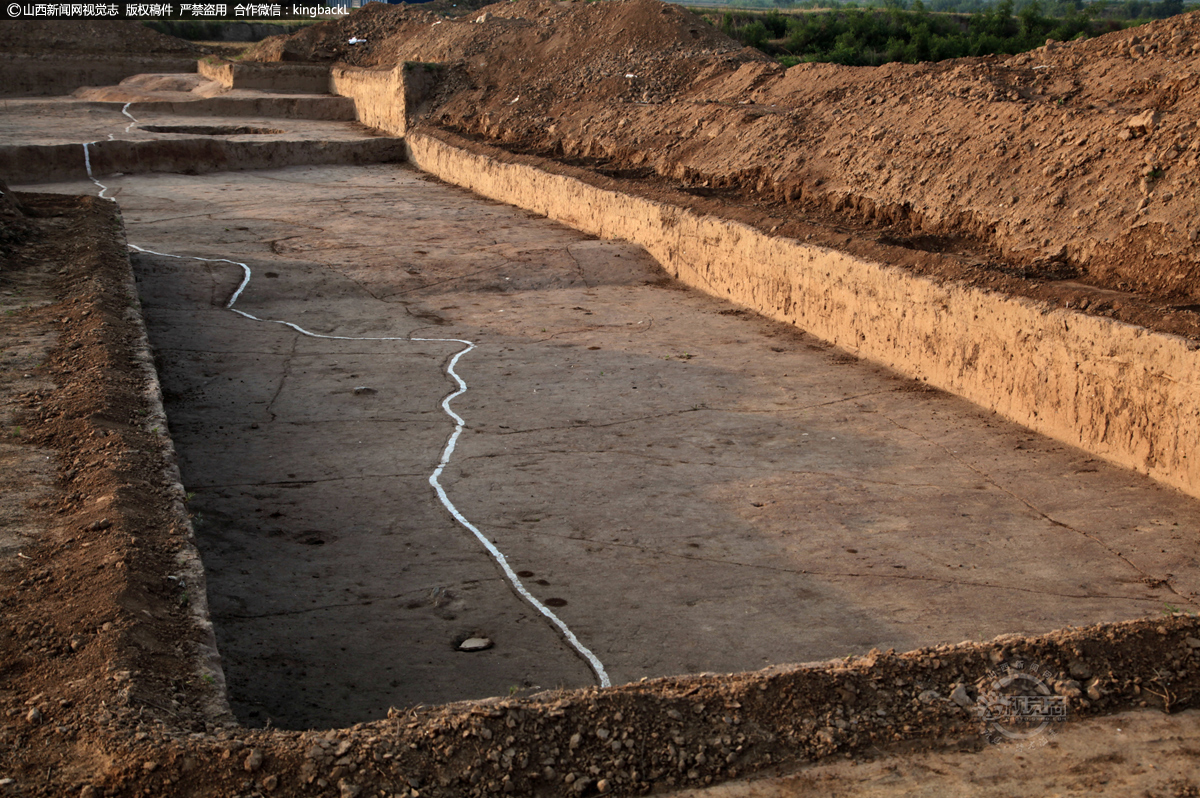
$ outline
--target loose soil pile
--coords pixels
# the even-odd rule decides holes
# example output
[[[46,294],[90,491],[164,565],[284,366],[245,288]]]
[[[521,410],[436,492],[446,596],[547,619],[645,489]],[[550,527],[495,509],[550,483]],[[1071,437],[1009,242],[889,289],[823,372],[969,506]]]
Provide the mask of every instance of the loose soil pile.
[[[683,9],[650,0],[581,4],[519,0],[453,20],[416,8],[375,5],[345,19],[261,43],[248,57],[261,60],[337,61],[381,68],[407,60],[443,63],[448,67],[425,122],[478,140],[641,183],[642,190],[823,244],[852,250],[944,279],[956,279],[1191,336],[1200,335],[1195,306],[1200,294],[1196,178],[1200,139],[1196,132],[1200,14],[1184,15],[1088,41],[1047,45],[1029,54],[870,69],[811,64],[785,69],[755,50],[743,48]]]

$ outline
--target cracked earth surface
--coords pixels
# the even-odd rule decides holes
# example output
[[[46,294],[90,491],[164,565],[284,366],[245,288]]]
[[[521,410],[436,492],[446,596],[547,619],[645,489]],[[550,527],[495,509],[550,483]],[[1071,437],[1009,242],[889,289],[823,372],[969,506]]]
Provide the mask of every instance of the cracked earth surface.
[[[592,239],[523,212],[474,198],[397,165],[361,168],[319,167],[195,177],[156,175],[110,179],[133,244],[168,253],[245,261],[255,274],[237,306],[262,318],[289,320],[317,333],[353,337],[464,338],[479,345],[455,366],[470,389],[453,403],[467,426],[442,480],[458,508],[503,551],[532,593],[556,611],[619,683],[674,673],[734,671],[841,656],[875,647],[899,649],[1136,617],[1172,604],[1191,607],[1200,571],[1184,540],[1198,525],[1200,510],[1191,500],[784,328],[673,285],[637,247]],[[239,266],[139,255],[133,258],[209,582],[213,615],[235,711],[246,724],[299,728],[350,724],[399,707],[594,683],[589,667],[508,585],[482,548],[441,507],[427,481],[453,425],[438,405],[454,388],[444,364],[462,346],[436,342],[319,340],[236,316],[223,308],[242,278]],[[469,635],[486,635],[495,647],[472,655],[454,650]]]

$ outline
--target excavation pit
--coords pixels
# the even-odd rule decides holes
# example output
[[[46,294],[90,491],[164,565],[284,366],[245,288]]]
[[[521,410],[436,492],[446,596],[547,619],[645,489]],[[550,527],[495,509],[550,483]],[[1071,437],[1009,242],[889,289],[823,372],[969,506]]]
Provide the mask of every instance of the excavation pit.
[[[129,264],[65,260],[63,305],[43,320],[63,334],[59,394],[130,379],[121,347],[148,320],[158,368],[146,406],[109,408],[72,420],[59,507],[66,526],[43,548],[4,544],[23,594],[56,609],[48,624],[14,603],[12,710],[27,695],[53,723],[17,734],[37,739],[37,780],[65,745],[94,741],[116,765],[79,770],[106,793],[128,787],[165,794],[184,782],[219,795],[256,791],[459,795],[511,787],[516,794],[642,793],[938,738],[980,741],[974,704],[998,662],[1038,662],[1074,718],[1144,706],[1178,709],[1196,689],[1196,622],[1178,612],[1195,600],[1197,503],[1162,483],[1196,492],[1194,474],[1168,455],[1188,451],[1190,398],[1170,393],[1190,380],[1187,342],[1001,296],[926,284],[865,254],[693,213],[635,185],[643,170],[598,175],[419,128],[404,143],[343,124],[308,128],[263,112],[345,113],[310,96],[232,96],[198,101],[158,96],[98,105],[71,100],[9,105],[0,159],[36,189],[117,198],[122,213],[95,213],[97,239],[127,237],[142,302],[119,289]],[[926,380],[966,393],[1069,438],[1056,396],[1075,396],[1080,419],[1099,418],[1092,388],[1116,391],[1111,436],[1071,448],[930,387]],[[1129,737],[1162,740],[1144,713],[1095,720],[1061,736],[1060,756],[1096,757],[1099,728],[1115,761],[1135,750]],[[1029,351],[1052,386],[1042,395],[997,365],[995,343],[1033,339]],[[191,139],[149,130],[177,114],[206,126],[273,125],[289,133]],[[161,466],[93,496],[83,480],[156,455]],[[391,78],[371,70],[334,72],[364,108]],[[50,670],[83,674],[45,687],[27,658],[40,645]],[[129,498],[175,513],[167,523],[137,525]],[[529,209],[497,205],[425,177],[413,167]],[[115,607],[107,617],[75,602],[82,584]],[[1092,365],[1132,362],[1148,377],[1115,379]],[[969,759],[975,774],[1012,757],[999,747]],[[102,730],[64,745],[61,729],[83,729],[71,712]],[[153,403],[156,383],[166,392],[170,439]],[[962,767],[962,754],[933,755],[932,772]],[[971,351],[971,313],[994,324]],[[844,779],[852,764],[823,766],[816,778]],[[1104,457],[1152,472],[1157,483],[1104,462]],[[379,107],[378,119],[404,122],[405,107]],[[272,151],[246,148],[254,137],[282,137]],[[172,440],[186,485],[171,485]],[[865,360],[871,356],[926,379],[913,380]],[[924,336],[907,361],[887,353]],[[1107,360],[1073,355],[1112,345]],[[208,574],[185,541],[192,528]],[[83,778],[54,771],[70,793]],[[29,430],[67,422],[50,412]],[[1174,420],[1128,428],[1128,417]],[[207,645],[211,618],[223,659]],[[672,274],[720,298],[685,290]]]
[[[1200,525],[1200,508],[1188,498],[832,348],[787,326],[760,319],[675,285],[643,251],[626,243],[591,240],[559,225],[425,179],[409,167],[380,165],[192,176],[120,176],[102,181],[120,200],[171,426],[208,580],[213,619],[235,713],[245,725],[326,729],[384,717],[390,709],[595,684],[589,664],[513,587],[477,540],[442,506],[428,482],[454,424],[438,404],[455,388],[445,366],[466,340],[476,344],[454,367],[469,389],[451,403],[466,425],[441,479],[455,507],[503,553],[525,589],[561,618],[617,684],[683,673],[745,671],[780,664],[1050,630],[1153,613],[1200,578],[1200,571],[1172,546],[1146,546]],[[467,657],[455,647],[468,637],[487,637],[495,645]],[[252,273],[233,310],[225,306],[245,278],[242,267]]]

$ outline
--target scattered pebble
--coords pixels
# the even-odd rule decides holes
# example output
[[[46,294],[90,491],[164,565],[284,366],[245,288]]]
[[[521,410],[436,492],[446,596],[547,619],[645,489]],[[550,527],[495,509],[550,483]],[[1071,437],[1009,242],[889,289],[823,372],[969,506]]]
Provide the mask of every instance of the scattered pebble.
[[[489,649],[493,646],[492,639],[485,637],[471,637],[461,642],[458,647],[459,651],[474,652]]]

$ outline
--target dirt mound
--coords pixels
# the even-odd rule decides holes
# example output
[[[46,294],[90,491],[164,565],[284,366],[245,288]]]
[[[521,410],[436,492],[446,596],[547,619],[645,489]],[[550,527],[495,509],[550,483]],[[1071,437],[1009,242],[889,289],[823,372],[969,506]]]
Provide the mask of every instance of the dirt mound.
[[[137,22],[127,21],[21,20],[17,21],[0,21],[0,38],[4,52],[11,54],[47,55],[52,53],[91,54],[111,56],[158,55],[201,56],[208,53],[208,49],[174,37],[158,33]]]
[[[616,102],[663,101],[687,88],[713,62],[732,57],[736,63],[769,61],[765,55],[742,47],[681,7],[649,0],[579,4],[526,0],[488,6],[467,17],[452,20],[415,7],[374,4],[345,18],[311,27],[293,36],[268,39],[247,53],[247,59],[263,61],[339,61],[359,67],[390,67],[409,60],[454,65],[461,96],[509,102],[522,97],[521,107],[558,105],[562,102],[594,97]],[[366,39],[365,43],[350,45],[350,38]]]
[[[379,5],[259,48],[255,58],[338,59],[357,66],[380,67],[411,60],[449,65],[426,119],[437,126],[513,149],[626,176],[641,176],[681,190],[753,204],[774,216],[875,233],[909,248],[961,253],[964,267],[949,277],[987,285],[1001,275],[1040,285],[1085,284],[1127,296],[1142,294],[1167,307],[1187,307],[1200,296],[1195,167],[1200,148],[1195,122],[1200,94],[1200,13],[1184,15],[1084,42],[1053,43],[1023,55],[868,68],[806,63],[787,70],[756,51],[743,48],[680,7],[642,0],[586,4],[517,0],[453,21],[419,9]],[[348,45],[351,35],[368,39],[365,45]]]
[[[387,60],[384,51],[384,42],[412,36],[444,18],[419,6],[371,3],[345,17],[309,26],[294,34],[273,36],[263,40],[246,51],[242,60],[248,61],[329,62],[338,61],[357,66],[376,66]],[[353,45],[349,43],[351,39],[366,40]]]

